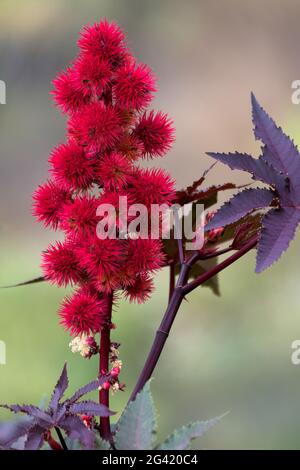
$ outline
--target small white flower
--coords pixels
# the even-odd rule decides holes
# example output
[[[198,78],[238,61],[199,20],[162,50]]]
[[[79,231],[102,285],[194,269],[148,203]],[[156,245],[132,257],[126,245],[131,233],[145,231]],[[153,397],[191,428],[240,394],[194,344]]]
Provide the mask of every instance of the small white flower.
[[[112,392],[112,394],[116,393],[120,388],[120,386],[118,382],[115,382],[112,386],[111,388]]]
[[[72,353],[75,353],[80,352],[81,348],[81,337],[79,336],[75,337],[69,344],[70,350],[71,348]]]
[[[122,368],[122,364],[123,364],[121,360],[117,359],[119,360],[117,360],[112,363],[112,367],[117,367],[121,369]]]

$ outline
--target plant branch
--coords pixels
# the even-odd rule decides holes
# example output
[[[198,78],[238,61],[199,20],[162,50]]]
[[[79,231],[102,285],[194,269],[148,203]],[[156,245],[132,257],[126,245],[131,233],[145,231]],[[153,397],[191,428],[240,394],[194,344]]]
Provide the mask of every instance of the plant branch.
[[[113,294],[108,294],[106,297],[107,305],[106,320],[105,324],[101,330],[100,333],[99,370],[99,375],[100,377],[107,373],[109,368],[109,357],[111,342],[110,343],[111,320],[112,316]],[[103,439],[107,440],[111,440],[110,417],[100,417],[100,434]],[[99,392],[99,402],[109,408],[109,390],[101,388]]]
[[[188,263],[190,266],[194,265],[197,261],[201,260],[203,261],[220,256],[229,252],[233,251],[232,245],[229,246],[223,249],[221,249],[217,251],[212,251],[202,252],[204,251],[194,252],[188,259]]]
[[[182,289],[184,296],[191,292],[193,290],[201,285],[205,282],[213,277],[221,271],[229,266],[239,259],[256,246],[258,240],[256,235],[245,244],[242,248],[225,260],[188,284],[184,285]]]
[[[149,354],[139,377],[136,385],[131,395],[130,400],[134,400],[137,394],[141,391],[145,384],[150,378],[157,364],[176,316],[183,299],[189,293],[196,288],[239,259],[257,245],[257,235],[249,241],[239,250],[227,259],[219,264],[190,283],[187,283],[190,269],[194,262],[196,262],[198,254],[193,254],[186,263],[182,264],[178,280],[172,295],[166,311],[161,323],[158,329]]]
[[[158,329],[151,349],[139,378],[130,398],[130,400],[134,400],[136,396],[150,378],[157,363],[170,331],[183,298],[182,287],[187,281],[190,266],[184,263],[181,268],[177,283],[172,295],[168,306],[166,312]]]
[[[215,251],[210,251],[199,253],[199,260],[205,260],[217,257],[230,252],[234,250],[233,249],[231,245],[227,247],[226,248]]]

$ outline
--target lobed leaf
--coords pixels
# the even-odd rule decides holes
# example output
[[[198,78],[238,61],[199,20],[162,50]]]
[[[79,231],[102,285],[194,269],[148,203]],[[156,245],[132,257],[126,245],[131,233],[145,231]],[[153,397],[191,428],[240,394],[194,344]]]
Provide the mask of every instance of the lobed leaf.
[[[276,187],[279,193],[284,197],[286,196],[287,183],[286,178],[275,170],[270,163],[265,161],[262,159],[254,159],[251,155],[236,152],[234,153],[217,153],[209,152],[206,154],[228,166],[233,170],[245,171],[251,174],[253,179]]]
[[[282,254],[288,247],[295,234],[298,225],[300,221],[300,213],[299,209],[285,207],[287,208],[273,209],[265,215],[262,221],[262,227],[260,239],[258,244],[256,268],[256,272],[259,273],[266,269],[279,259]]]
[[[190,448],[191,442],[192,440],[200,437],[204,434],[211,428],[217,424],[223,416],[217,417],[207,421],[199,421],[182,427],[174,431],[162,444],[158,446],[158,450],[185,450]]]
[[[251,212],[256,209],[268,207],[271,203],[275,195],[271,190],[260,188],[254,189],[247,189],[239,193],[221,207],[209,223],[205,227],[205,232],[219,227],[223,227],[233,223],[239,220]]]
[[[69,384],[67,372],[67,366],[65,362],[63,369],[55,387],[52,396],[50,400],[49,407],[50,409],[55,410],[57,409],[59,402],[67,389]]]
[[[6,447],[10,447],[14,443],[20,438],[26,435],[32,426],[32,420],[24,419],[22,420],[4,423],[0,423],[0,446]]]
[[[103,440],[100,436],[96,434],[95,437],[95,441],[94,446],[95,450],[111,450],[111,446],[109,442],[105,440]]]
[[[79,417],[72,415],[66,417],[60,422],[60,427],[66,432],[70,439],[79,440],[83,444],[86,449],[92,449],[94,442],[94,433],[85,426],[83,422]]]
[[[69,410],[70,413],[75,414],[82,414],[106,417],[109,416],[114,415],[115,413],[111,411],[105,406],[91,400],[88,400],[77,403],[74,403],[70,405]]]
[[[31,405],[19,405],[15,404],[17,405],[0,405],[0,407],[8,409],[13,412],[16,413],[24,413],[40,421],[41,422],[46,423],[49,425],[53,424],[53,421],[51,416],[50,415],[39,408],[35,406]]]
[[[256,138],[262,141],[265,145],[261,161],[264,161],[272,165],[278,171],[289,177],[292,201],[296,204],[300,202],[300,156],[298,150],[292,140],[283,132],[281,128],[276,125],[274,121],[258,103],[253,93],[251,94],[252,108],[252,115],[254,127],[254,133]]]
[[[46,430],[38,424],[34,424],[30,429],[27,435],[27,439],[26,440],[24,449],[27,450],[39,450],[42,446],[44,442],[44,433]]]
[[[66,445],[68,449],[68,450],[72,451],[71,450],[77,451],[82,450],[82,446],[80,442],[80,441],[69,438],[71,437],[66,436],[64,440],[65,440]]]
[[[125,409],[118,423],[115,438],[115,445],[117,450],[148,450],[152,449],[153,439],[157,424],[156,421],[156,413],[150,389],[150,382],[147,382],[142,391],[137,396],[135,400],[130,402]]]
[[[70,403],[74,403],[88,393],[89,393],[97,389],[107,380],[107,376],[105,376],[98,379],[92,381],[87,384],[76,391],[68,401]]]

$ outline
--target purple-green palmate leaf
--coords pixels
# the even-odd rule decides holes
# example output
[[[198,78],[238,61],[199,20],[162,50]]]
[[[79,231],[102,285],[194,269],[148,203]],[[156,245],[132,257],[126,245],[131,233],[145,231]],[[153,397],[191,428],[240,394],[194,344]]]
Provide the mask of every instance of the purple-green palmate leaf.
[[[217,153],[209,152],[206,154],[230,167],[233,170],[245,171],[251,174],[253,179],[275,187],[279,194],[285,199],[288,195],[288,183],[285,176],[276,171],[269,162],[266,162],[262,159],[256,159],[249,155],[237,152],[233,153]]]
[[[53,418],[47,413],[39,408],[39,407],[31,405],[0,405],[1,408],[4,408],[9,410],[14,413],[23,413],[29,415],[33,418],[37,419],[40,423],[44,423],[46,426],[53,423]]]
[[[213,419],[208,421],[198,421],[176,430],[161,444],[155,445],[155,439],[157,431],[157,413],[152,396],[150,388],[150,381],[148,381],[133,401],[129,401],[118,422],[114,436],[114,448],[117,450],[180,450],[189,448],[193,439],[200,437],[213,426],[217,424],[225,415]]]
[[[10,449],[13,444],[20,438],[27,434],[32,426],[32,420],[26,418],[21,419],[23,420],[0,423],[0,448],[5,449]]]
[[[89,393],[95,390],[100,386],[106,381],[107,381],[107,377],[105,376],[95,380],[94,380],[90,382],[76,391],[71,397],[69,400],[69,403],[73,403],[75,402],[88,393]]]
[[[148,450],[152,449],[154,438],[157,428],[156,413],[153,400],[150,389],[150,381],[148,381],[143,388],[137,395],[134,401],[130,401],[124,410],[117,424],[117,427],[115,435],[115,447],[119,450]]]
[[[205,231],[220,227],[224,227],[241,219],[254,210],[264,208],[270,205],[275,196],[274,192],[270,190],[261,188],[251,189],[247,189],[241,192],[236,195],[222,206],[210,222],[205,227]]]
[[[91,400],[86,400],[77,403],[71,404],[69,408],[69,411],[74,414],[84,414],[94,416],[99,416],[106,417],[115,414],[111,411],[105,406]]]
[[[206,421],[199,421],[180,427],[182,428],[177,429],[162,443],[157,447],[157,450],[184,450],[189,449],[193,440],[197,438],[202,437],[206,432],[217,424],[227,413],[226,414]]]
[[[64,393],[68,387],[69,384],[67,372],[67,368],[66,363],[63,368],[62,372],[56,385],[53,392],[51,399],[50,398],[49,408],[53,409],[53,410],[57,409],[59,401],[60,401],[64,394]]]
[[[91,448],[94,440],[94,433],[86,427],[78,415],[83,414],[102,416],[106,417],[115,414],[105,406],[89,400],[78,402],[78,400],[88,393],[95,390],[107,380],[107,377],[102,377],[89,383],[74,393],[71,398],[61,401],[64,394],[68,386],[68,381],[67,368],[65,364],[52,394],[47,411],[32,405],[0,405],[0,407],[6,408],[15,413],[24,413],[31,418],[30,426],[25,426],[14,435],[16,439],[23,436],[27,437],[25,445],[25,449],[32,450],[36,450],[42,447],[44,440],[44,434],[54,428],[61,428],[71,437],[78,439],[87,448]],[[10,439],[9,444],[15,442]],[[0,440],[0,445],[4,445]]]
[[[25,450],[38,450],[42,447],[44,440],[44,434],[47,430],[48,429],[43,427],[38,423],[36,424],[35,424],[29,429],[25,443],[24,451]]]
[[[67,434],[71,439],[77,440],[81,442],[87,449],[91,449],[93,447],[94,437],[94,433],[87,428],[79,417],[75,415],[70,415],[65,417],[61,423],[61,427]]]
[[[261,237],[258,246],[256,272],[260,273],[276,261],[289,246],[290,242],[294,237],[298,225],[300,221],[300,210],[292,207],[288,208],[271,209],[265,216],[262,222]]]
[[[256,272],[261,272],[278,260],[282,254],[288,247],[290,242],[294,237],[297,227],[300,221],[300,154],[292,141],[275,123],[258,103],[252,94],[252,112],[255,137],[264,143],[262,155],[257,160],[250,156],[237,153],[222,154],[216,153],[208,153],[212,157],[226,164],[232,169],[243,170],[249,172],[253,178],[261,181],[271,186],[271,190],[259,190],[273,192],[275,208],[270,210],[262,219],[262,227],[259,238],[256,268]],[[242,218],[247,208],[259,209],[269,207],[271,203],[266,192],[261,194],[266,195],[266,204],[258,205],[258,189],[249,194],[249,201],[243,195],[246,191],[237,195],[220,209],[207,226],[206,229],[227,225]]]
[[[297,148],[291,139],[283,132],[281,128],[277,126],[273,120],[259,104],[253,94],[251,95],[252,107],[252,113],[255,137],[263,142],[265,146],[263,150],[262,160],[267,162],[273,166],[278,171],[289,177],[290,182],[290,187],[292,200],[297,205],[300,201],[300,156]]]

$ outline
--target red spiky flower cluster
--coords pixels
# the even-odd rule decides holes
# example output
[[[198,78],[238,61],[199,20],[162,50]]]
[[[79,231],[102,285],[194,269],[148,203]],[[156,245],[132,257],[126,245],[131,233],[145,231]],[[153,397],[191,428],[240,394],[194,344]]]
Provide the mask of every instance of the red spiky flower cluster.
[[[78,42],[80,53],[73,63],[54,80],[54,97],[56,105],[68,116],[66,141],[55,148],[49,158],[51,178],[37,189],[34,195],[34,214],[45,226],[65,232],[65,240],[49,246],[43,255],[42,267],[46,279],[60,286],[73,285],[76,289],[72,296],[65,299],[60,310],[61,323],[73,335],[97,333],[105,316],[103,296],[114,291],[123,291],[126,298],[132,301],[143,302],[149,298],[153,288],[151,275],[165,263],[160,240],[124,239],[98,239],[96,232],[97,220],[96,210],[101,201],[116,206],[120,195],[126,196],[131,203],[141,203],[149,207],[153,204],[170,204],[174,196],[174,183],[164,170],[144,170],[137,165],[138,159],[161,157],[167,153],[174,139],[174,131],[171,120],[161,112],[147,111],[156,89],[153,73],[147,65],[137,63],[128,47],[123,33],[117,24],[105,21],[83,28]]]

